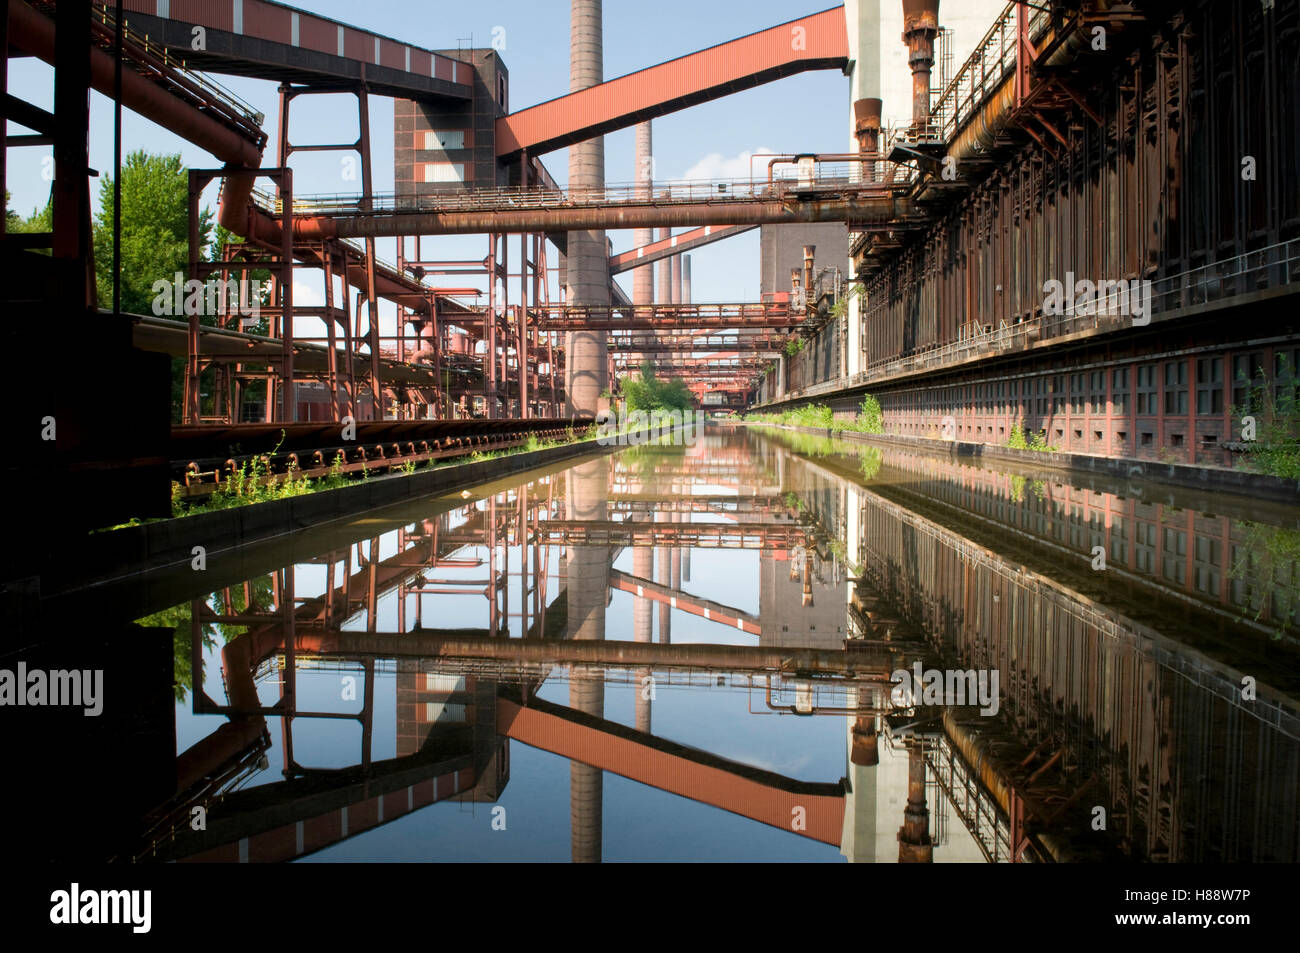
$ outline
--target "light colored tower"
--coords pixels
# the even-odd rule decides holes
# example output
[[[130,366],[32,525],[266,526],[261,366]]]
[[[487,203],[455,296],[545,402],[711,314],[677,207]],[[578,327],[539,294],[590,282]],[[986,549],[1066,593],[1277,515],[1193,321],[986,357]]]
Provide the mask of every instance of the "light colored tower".
[[[651,121],[646,121],[636,125],[636,161],[635,180],[638,185],[638,195],[646,199],[650,197],[653,181],[653,158]],[[655,267],[653,263],[633,269],[633,304],[638,305],[648,305],[654,303],[654,277]],[[634,230],[634,244],[638,247],[643,247],[654,241],[654,228],[644,228]]]
[[[567,414],[595,415],[601,393],[608,385],[607,332],[582,330],[566,332],[565,375]],[[609,280],[606,236],[604,230],[568,233],[566,299],[569,304],[608,309],[609,305]],[[603,79],[602,0],[572,0],[570,90],[574,92],[599,84]],[[569,186],[574,189],[603,188],[605,184],[604,145],[603,136],[569,146]]]

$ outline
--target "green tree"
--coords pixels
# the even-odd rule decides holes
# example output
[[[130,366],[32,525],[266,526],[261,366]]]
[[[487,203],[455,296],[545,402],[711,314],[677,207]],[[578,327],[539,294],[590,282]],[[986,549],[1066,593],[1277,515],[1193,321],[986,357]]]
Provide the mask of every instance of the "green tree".
[[[53,222],[52,195],[47,201],[44,207],[40,209],[33,208],[31,215],[25,218],[9,208],[9,202],[10,194],[6,191],[6,205],[5,209],[6,221],[6,231],[14,233],[31,233],[38,232],[47,233],[53,230]],[[50,249],[32,249],[40,253],[49,254]]]
[[[653,362],[646,362],[642,366],[639,376],[630,376],[623,379],[620,386],[627,401],[628,412],[662,410],[670,412],[674,410],[685,412],[694,407],[694,396],[681,378],[666,380],[656,377],[656,368]]]
[[[121,306],[124,313],[153,314],[154,282],[159,280],[174,281],[175,273],[188,271],[188,176],[179,155],[152,155],[140,149],[129,154],[122,165],[121,262]],[[111,307],[113,291],[112,272],[113,250],[114,180],[106,175],[100,182],[100,210],[94,226],[94,253],[101,307]],[[207,248],[212,236],[211,212],[205,208],[200,212],[199,239],[201,247]]]
[[[5,209],[6,231],[9,232],[17,231],[22,221],[21,217],[10,208],[11,195],[6,189],[5,194]]]

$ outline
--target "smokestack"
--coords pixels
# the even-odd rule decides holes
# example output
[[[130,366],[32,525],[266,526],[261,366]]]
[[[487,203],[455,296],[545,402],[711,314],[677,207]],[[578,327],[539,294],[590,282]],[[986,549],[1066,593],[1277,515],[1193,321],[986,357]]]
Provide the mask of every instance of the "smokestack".
[[[930,118],[929,104],[931,71],[934,61],[934,41],[938,31],[939,0],[903,0],[904,31],[902,37],[909,50],[909,63],[913,76],[913,109],[912,130],[915,135],[923,135]]]
[[[682,304],[682,255],[674,255],[670,258],[671,266],[671,300],[673,304]]]
[[[663,304],[670,304],[672,299],[670,259],[662,259],[659,265],[657,283],[656,302]],[[656,241],[660,242],[667,241],[670,237],[670,228],[661,228],[657,230]]]
[[[646,121],[636,125],[636,178],[638,198],[650,199],[653,180],[652,122]],[[633,305],[648,305],[654,303],[654,263],[637,267],[633,273]],[[634,244],[639,248],[654,242],[654,228],[645,228],[634,230]]]
[[[682,255],[682,304],[688,304],[692,303],[691,281],[691,259],[689,255]]]
[[[879,153],[880,149],[879,137],[881,128],[882,102],[881,98],[866,98],[855,101],[853,105],[855,120],[855,134],[858,140],[859,154],[874,155]],[[877,180],[876,162],[864,163],[863,179],[869,183]]]
[[[602,391],[607,387],[608,361],[607,333],[603,331],[571,331],[566,334],[566,413],[596,415]],[[609,279],[606,235],[603,230],[569,232],[568,242],[566,301],[571,304],[605,308],[609,306]],[[601,83],[603,78],[602,0],[572,0],[570,89],[575,92]],[[605,157],[603,136],[569,146],[569,185],[573,188],[603,188],[605,184]]]

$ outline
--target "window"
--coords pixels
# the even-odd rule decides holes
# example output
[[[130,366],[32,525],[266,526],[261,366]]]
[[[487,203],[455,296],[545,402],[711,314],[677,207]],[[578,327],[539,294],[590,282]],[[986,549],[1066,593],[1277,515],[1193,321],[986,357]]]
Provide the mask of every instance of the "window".
[[[1180,584],[1185,582],[1186,574],[1187,535],[1185,531],[1178,531],[1171,528],[1165,528],[1162,553],[1162,568],[1161,575],[1166,579]]]
[[[462,130],[445,130],[441,131],[423,131],[419,148],[428,151],[444,151],[465,149],[466,133]]]
[[[1187,372],[1187,362],[1180,360],[1167,362],[1164,369],[1165,383],[1165,414],[1170,415],[1185,415],[1188,411]]]
[[[1276,403],[1276,410],[1280,413],[1288,413],[1295,405],[1300,393],[1300,349],[1280,349],[1275,353],[1274,368],[1274,395]]]
[[[1197,414],[1204,416],[1222,415],[1223,410],[1222,360],[1218,357],[1197,359]]]
[[[1103,414],[1106,397],[1105,371],[1095,371],[1090,374],[1091,406],[1091,413],[1097,415]]]
[[[1195,540],[1194,557],[1194,586],[1198,591],[1211,595],[1217,595],[1220,587],[1220,564],[1222,549],[1222,541],[1206,536],[1197,536]]]
[[[1119,368],[1112,371],[1112,386],[1111,413],[1117,415],[1126,415],[1128,411],[1129,368]]]
[[[1135,568],[1139,571],[1148,573],[1152,572],[1154,561],[1154,552],[1156,536],[1156,529],[1153,524],[1139,521],[1136,525],[1136,535],[1134,551],[1135,555]]]
[[[1138,366],[1137,371],[1137,387],[1136,412],[1140,415],[1154,415],[1158,413],[1157,401],[1158,397],[1158,382],[1156,376],[1157,365],[1153,363]]]
[[[1252,388],[1261,383],[1264,372],[1263,354],[1259,352],[1239,354],[1233,356],[1233,401],[1234,413],[1246,414],[1262,408],[1252,405]]]
[[[464,181],[464,163],[425,163],[423,182],[428,183],[447,183]]]

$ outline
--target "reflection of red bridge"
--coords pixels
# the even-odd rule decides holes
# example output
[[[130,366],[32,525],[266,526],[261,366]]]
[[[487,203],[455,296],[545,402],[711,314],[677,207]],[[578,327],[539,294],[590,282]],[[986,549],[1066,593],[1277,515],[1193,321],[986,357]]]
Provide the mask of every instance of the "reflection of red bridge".
[[[610,588],[626,592],[717,623],[735,628],[752,635],[761,635],[761,626],[757,616],[729,606],[686,593],[663,584],[615,570],[610,570]]]
[[[320,772],[226,795],[220,812],[210,813],[208,832],[178,831],[174,844],[160,849],[160,856],[197,860],[285,861],[317,850],[443,799],[496,800],[507,775],[479,765],[498,735],[828,844],[839,844],[844,810],[843,784],[803,782],[683,746],[616,723],[530,698],[499,696],[492,680],[479,678],[476,702],[482,713],[458,735],[440,737],[417,754],[333,772]],[[801,671],[883,681],[890,663],[873,653],[735,646],[517,640],[457,635],[340,631],[319,625],[302,625],[292,639],[295,655],[371,663],[380,658],[465,659],[495,660],[503,665],[546,659],[634,665],[712,668],[754,672]],[[284,649],[284,633],[261,629],[246,663]]]
[[[838,847],[841,841],[845,797],[843,784],[802,782],[740,764],[654,737],[606,720],[530,698],[525,706],[503,697],[497,705],[498,731],[514,740],[648,785]],[[801,808],[803,829],[792,826]]]

